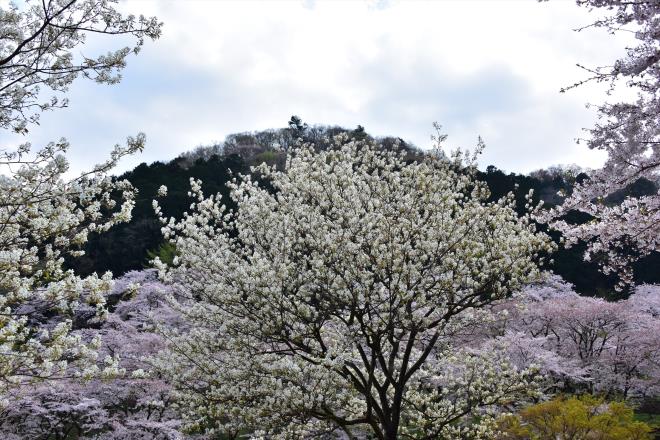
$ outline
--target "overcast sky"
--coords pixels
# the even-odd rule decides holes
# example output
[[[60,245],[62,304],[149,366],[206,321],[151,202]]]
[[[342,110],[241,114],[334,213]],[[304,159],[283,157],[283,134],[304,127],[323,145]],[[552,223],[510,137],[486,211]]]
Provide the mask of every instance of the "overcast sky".
[[[534,0],[390,1],[197,1],[133,0],[121,5],[124,10],[158,16],[164,23],[162,39],[147,43],[139,56],[129,58],[122,83],[114,86],[98,85],[81,79],[71,88],[69,109],[42,114],[41,124],[23,139],[2,134],[2,144],[30,140],[35,147],[63,136],[72,141],[71,159],[74,169],[81,170],[103,160],[114,144],[141,130],[147,134],[148,146],[142,154],[124,161],[120,169],[128,169],[141,162],[170,159],[198,145],[221,141],[230,133],[283,127],[293,113],[308,123],[364,127],[371,135],[395,135],[422,147],[429,147],[433,120],[441,124],[449,137],[448,146],[472,147],[480,134],[488,145],[481,161],[482,166],[493,164],[507,171],[526,172],[555,164],[576,164],[587,167],[598,166],[604,157],[574,142],[594,120],[594,113],[583,104],[604,100],[604,90],[595,85],[560,94],[559,89],[585,77],[585,73],[574,65],[578,62],[591,66],[607,64],[622,54],[625,43],[600,30],[572,31],[593,21],[595,15],[566,0],[538,3]],[[89,54],[118,47],[116,38],[95,39],[81,51]]]

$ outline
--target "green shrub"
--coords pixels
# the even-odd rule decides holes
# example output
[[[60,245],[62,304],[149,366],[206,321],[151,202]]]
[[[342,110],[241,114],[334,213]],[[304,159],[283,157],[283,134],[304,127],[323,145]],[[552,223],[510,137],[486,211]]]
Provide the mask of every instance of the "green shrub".
[[[603,399],[587,395],[577,397],[561,397],[525,408],[519,414],[506,417],[501,421],[500,429],[501,434],[498,440],[652,440],[651,427],[646,423],[635,420],[633,410],[622,402],[614,402],[606,403]]]
[[[148,260],[145,265],[147,267],[151,267],[151,261],[157,257],[164,263],[168,265],[168,266],[172,266],[174,257],[177,255],[177,250],[175,245],[169,242],[163,242],[154,250],[147,251]]]

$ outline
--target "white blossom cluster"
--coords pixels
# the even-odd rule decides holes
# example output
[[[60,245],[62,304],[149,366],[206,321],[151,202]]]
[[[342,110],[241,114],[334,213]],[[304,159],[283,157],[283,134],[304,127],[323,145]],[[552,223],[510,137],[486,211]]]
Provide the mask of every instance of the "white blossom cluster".
[[[408,164],[398,152],[383,152],[366,142],[351,142],[339,135],[333,148],[319,153],[308,144],[291,151],[284,171],[259,166],[259,182],[245,175],[231,184],[231,196],[239,208],[229,213],[218,196],[203,197],[200,181],[191,180],[192,210],[180,221],[162,218],[164,236],[176,245],[179,256],[171,269],[160,263],[161,276],[179,287],[178,297],[170,299],[190,327],[179,332],[160,329],[168,341],[168,350],[155,360],[158,369],[175,385],[188,429],[269,439],[318,438],[491,438],[493,424],[487,408],[523,398],[534,390],[534,369],[517,370],[494,348],[486,353],[453,348],[451,336],[485,318],[480,309],[517,291],[524,284],[538,279],[541,254],[554,248],[548,237],[537,231],[529,216],[517,217],[511,196],[489,204],[487,187],[473,178],[474,164],[457,152],[450,161],[438,154]]]
[[[122,78],[119,72],[126,64],[125,58],[131,53],[138,54],[146,38],[155,39],[160,36],[162,24],[154,17],[124,16],[114,8],[118,0],[47,0],[41,1],[27,0],[0,7],[0,128],[13,130],[20,133],[27,133],[29,124],[37,122],[41,111],[68,106],[68,100],[59,95],[67,91],[72,82],[80,75],[100,83],[115,84]],[[82,55],[72,49],[83,46],[89,33],[135,37],[133,47],[126,47],[94,57],[86,53]],[[50,99],[44,100],[44,87],[54,92]]]
[[[95,362],[91,362],[100,343],[97,338],[85,344],[78,335],[70,335],[71,320],[67,318],[82,300],[96,307],[100,316],[104,313],[105,293],[111,287],[112,275],[81,277],[64,268],[65,257],[81,255],[80,247],[91,232],[103,232],[116,223],[129,221],[135,192],[127,181],[112,181],[107,173],[122,156],[143,148],[144,136],[129,138],[127,147],[117,146],[108,161],[71,181],[62,177],[69,167],[63,155],[68,145],[64,142],[52,144],[30,157],[28,143],[13,152],[5,152],[0,155],[0,164],[8,173],[0,177],[0,397],[6,388],[27,380],[48,378],[69,374],[90,376],[99,372]],[[43,317],[54,312],[62,314],[63,318],[54,324],[44,325]],[[116,362],[108,358],[108,375],[116,370]],[[69,368],[77,362],[80,367],[73,372]]]
[[[65,259],[82,255],[81,247],[87,240],[88,234],[104,232],[114,224],[130,220],[134,191],[129,182],[113,180],[108,174],[120,158],[143,148],[146,137],[141,134],[134,138],[129,137],[126,146],[116,146],[107,161],[72,180],[67,180],[68,163],[65,156],[69,144],[63,139],[33,153],[29,142],[12,149],[0,147],[0,404],[8,390],[27,381],[72,375],[90,377],[99,373],[95,350],[101,346],[98,337],[84,343],[80,336],[71,333],[71,315],[82,301],[95,306],[100,317],[104,314],[104,292],[111,287],[111,274],[81,278],[65,268]],[[27,0],[19,3],[11,2],[0,5],[0,128],[26,134],[30,123],[37,123],[40,111],[66,106],[66,100],[59,97],[77,77],[82,76],[100,83],[113,84],[120,80],[119,73],[129,52],[138,53],[146,38],[159,38],[161,25],[155,17],[123,15],[115,9],[116,0]],[[79,52],[89,34],[123,36],[134,40],[134,45],[94,57]],[[118,373],[117,361],[110,356],[104,360],[103,374]],[[56,94],[44,102],[44,87]]]
[[[16,440],[52,439],[105,440],[164,440],[203,439],[198,436],[185,436],[178,431],[180,421],[174,409],[169,387],[162,379],[144,374],[148,367],[143,360],[145,356],[158,352],[163,346],[162,338],[150,331],[153,314],[172,327],[179,327],[178,316],[166,306],[162,291],[169,289],[157,280],[157,272],[152,269],[139,272],[130,272],[115,281],[108,303],[113,303],[107,319],[92,328],[84,325],[73,331],[85,340],[100,337],[102,344],[98,350],[100,359],[106,356],[120,359],[119,365],[126,374],[110,379],[99,377],[83,381],[76,378],[25,384],[19,388],[14,388],[8,396],[10,404],[0,410],[0,431],[4,438]],[[89,306],[81,306],[76,313],[76,319],[89,319],[95,315]]]

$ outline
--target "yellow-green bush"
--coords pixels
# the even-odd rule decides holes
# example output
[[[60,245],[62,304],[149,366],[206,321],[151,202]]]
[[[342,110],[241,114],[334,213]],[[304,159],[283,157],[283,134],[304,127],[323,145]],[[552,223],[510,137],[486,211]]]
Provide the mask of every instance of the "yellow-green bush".
[[[652,440],[650,425],[634,420],[634,415],[632,409],[622,402],[614,402],[606,403],[603,399],[586,395],[578,397],[561,397],[525,408],[519,414],[506,417],[500,422],[501,434],[498,440]]]

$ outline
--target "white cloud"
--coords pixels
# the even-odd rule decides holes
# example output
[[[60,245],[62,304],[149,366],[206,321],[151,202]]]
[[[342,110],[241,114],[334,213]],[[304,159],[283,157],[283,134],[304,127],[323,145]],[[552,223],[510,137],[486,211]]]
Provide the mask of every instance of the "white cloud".
[[[102,160],[110,145],[142,129],[150,139],[146,153],[123,164],[125,169],[141,161],[166,160],[194,146],[219,140],[231,132],[284,126],[290,115],[299,114],[306,122],[352,126],[360,124],[375,135],[396,135],[426,147],[434,120],[444,125],[454,143],[470,147],[479,133],[485,138],[488,148],[482,162],[512,171],[527,171],[552,164],[573,162],[595,167],[602,158],[573,143],[581,128],[593,123],[593,114],[582,106],[585,101],[602,101],[603,89],[588,86],[560,96],[558,89],[584,77],[575,62],[593,65],[608,63],[622,52],[624,43],[598,30],[575,33],[572,29],[589,23],[594,18],[571,2],[489,1],[381,2],[176,1],[148,0],[121,5],[132,12],[158,16],[165,24],[163,37],[154,44],[148,44],[138,58],[130,59],[123,84],[110,88],[82,82],[72,88],[70,109],[42,116],[42,126],[34,129],[30,137],[38,144],[65,135],[72,141],[74,166],[80,169]],[[93,40],[94,48],[113,40]]]

